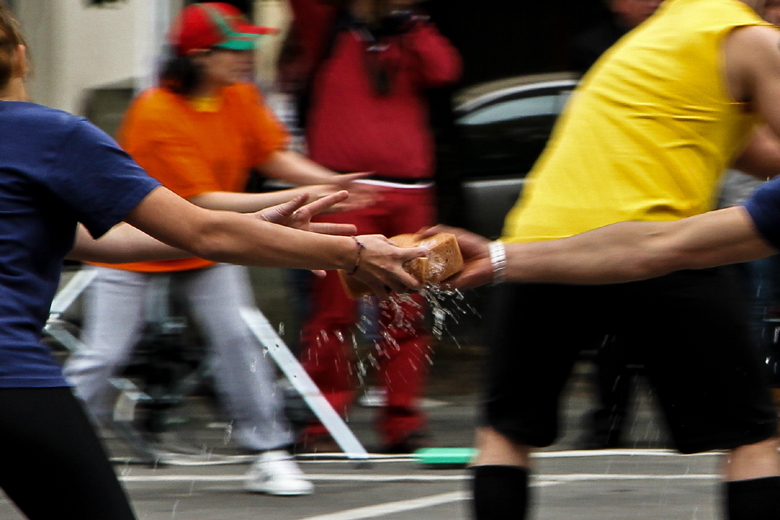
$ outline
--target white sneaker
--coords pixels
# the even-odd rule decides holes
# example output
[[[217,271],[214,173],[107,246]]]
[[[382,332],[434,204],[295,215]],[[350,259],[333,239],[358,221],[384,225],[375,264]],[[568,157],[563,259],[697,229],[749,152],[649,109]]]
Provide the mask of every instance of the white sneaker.
[[[280,496],[292,496],[307,495],[313,492],[314,486],[305,476],[288,452],[281,450],[264,452],[253,464],[246,476],[245,489],[252,492],[263,493]]]

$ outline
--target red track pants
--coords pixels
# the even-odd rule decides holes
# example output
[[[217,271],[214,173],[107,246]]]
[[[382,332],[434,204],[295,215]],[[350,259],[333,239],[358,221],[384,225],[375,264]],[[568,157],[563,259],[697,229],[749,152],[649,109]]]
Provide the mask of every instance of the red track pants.
[[[410,433],[424,429],[426,420],[417,403],[424,390],[430,356],[430,338],[423,326],[425,310],[424,300],[416,294],[413,298],[414,303],[385,303],[380,307],[378,332],[381,337],[367,354],[358,359],[352,342],[357,316],[357,301],[346,296],[337,274],[331,270],[325,278],[314,280],[311,296],[311,316],[302,329],[302,364],[337,412],[345,414],[355,397],[359,370],[376,368],[380,380],[387,392],[387,402],[375,424],[385,446],[402,442]],[[322,219],[332,222],[346,222],[356,224],[359,234],[383,234],[389,237],[404,233],[413,233],[434,223],[435,213],[433,188],[382,188],[377,203],[368,208],[344,213],[328,214]],[[324,434],[325,430],[320,426],[312,426],[306,431],[307,435]]]

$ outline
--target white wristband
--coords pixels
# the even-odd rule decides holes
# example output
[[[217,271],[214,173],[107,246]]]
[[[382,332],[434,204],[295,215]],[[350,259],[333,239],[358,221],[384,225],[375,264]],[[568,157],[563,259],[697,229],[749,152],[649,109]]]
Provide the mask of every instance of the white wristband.
[[[494,241],[489,243],[488,247],[489,251],[490,259],[493,271],[493,284],[496,284],[504,282],[506,277],[506,269],[507,263],[505,245],[500,241]]]

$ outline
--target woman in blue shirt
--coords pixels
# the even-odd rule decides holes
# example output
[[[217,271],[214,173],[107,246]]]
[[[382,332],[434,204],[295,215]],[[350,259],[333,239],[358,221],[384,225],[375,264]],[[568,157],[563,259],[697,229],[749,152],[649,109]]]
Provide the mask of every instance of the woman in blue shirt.
[[[78,222],[96,239],[123,221],[171,245],[208,259],[242,264],[317,269],[347,269],[385,298],[389,291],[419,285],[402,267],[403,263],[425,252],[420,248],[400,250],[380,236],[336,236],[308,232],[310,215],[346,197],[343,192],[302,207],[303,199],[253,215],[201,209],[176,196],[150,177],[109,137],[82,118],[28,102],[24,81],[27,65],[24,40],[6,8],[0,2],[0,442],[15,449],[5,451],[0,469],[0,486],[29,519],[51,519],[66,514],[78,519],[123,520],[135,517],[92,426],[67,385],[59,367],[39,341],[59,280],[62,262],[74,245]],[[81,233],[71,258],[99,261],[129,261],[171,254],[167,248],[146,242],[144,236],[127,227],[113,232],[111,238],[93,241]],[[277,225],[268,220],[292,224],[301,229]],[[126,236],[139,242],[122,242]]]

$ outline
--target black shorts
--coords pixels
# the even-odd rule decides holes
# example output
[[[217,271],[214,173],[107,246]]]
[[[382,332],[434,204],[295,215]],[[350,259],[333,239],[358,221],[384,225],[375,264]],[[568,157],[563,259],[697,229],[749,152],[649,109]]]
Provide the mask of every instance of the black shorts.
[[[684,453],[731,448],[762,441],[776,434],[777,416],[761,357],[750,333],[743,293],[732,267],[679,272],[651,280],[614,285],[582,286],[543,284],[504,284],[493,289],[486,315],[486,343],[489,349],[487,378],[481,421],[517,443],[538,447],[549,446],[557,437],[559,397],[581,350],[599,346],[606,334],[613,335],[620,348],[631,349],[627,354],[644,364],[648,379],[656,393],[677,448]]]

